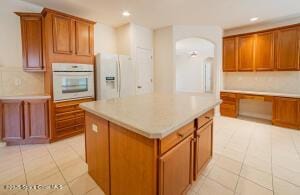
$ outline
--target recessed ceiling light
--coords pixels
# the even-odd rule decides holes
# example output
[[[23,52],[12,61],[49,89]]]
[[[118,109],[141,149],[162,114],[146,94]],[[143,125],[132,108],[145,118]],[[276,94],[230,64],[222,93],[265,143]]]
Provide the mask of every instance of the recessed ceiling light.
[[[251,20],[249,21],[253,22],[258,20],[258,17],[254,17],[249,19]]]
[[[122,15],[127,17],[131,15],[129,11],[123,11]]]

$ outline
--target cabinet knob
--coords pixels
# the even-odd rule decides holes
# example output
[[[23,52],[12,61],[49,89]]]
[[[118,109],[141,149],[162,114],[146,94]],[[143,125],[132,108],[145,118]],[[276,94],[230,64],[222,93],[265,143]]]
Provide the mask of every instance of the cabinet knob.
[[[206,119],[210,119],[210,117],[209,116],[205,116]]]

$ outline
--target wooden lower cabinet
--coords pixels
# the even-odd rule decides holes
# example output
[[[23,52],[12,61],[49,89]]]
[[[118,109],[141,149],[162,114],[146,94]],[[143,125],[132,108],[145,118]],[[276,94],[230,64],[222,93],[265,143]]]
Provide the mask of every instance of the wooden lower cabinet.
[[[86,148],[89,148],[86,151],[86,158],[88,165],[88,172],[105,193],[106,194],[110,194],[109,187],[109,158],[108,125],[108,121],[98,118],[92,115],[88,114],[86,116],[86,137],[85,135],[86,143]]]
[[[239,102],[237,98],[237,95],[232,93],[227,93],[221,92],[221,98],[223,102],[221,103],[220,108],[220,112],[222,116],[232,117],[236,118],[238,116]]]
[[[196,132],[196,136],[195,159],[195,178],[197,177],[203,168],[212,156],[212,150],[213,130],[213,124],[212,120],[206,124],[198,129]]]
[[[284,127],[293,128],[298,128],[299,126],[299,119],[300,115],[299,114],[299,110],[298,99],[290,98],[276,97],[274,98],[273,107],[273,121],[272,119],[273,124]]]
[[[171,134],[161,139],[150,139],[102,118],[87,112],[85,113],[86,119],[86,157],[88,166],[89,174],[103,190],[106,195],[158,195],[181,195],[187,192],[200,169],[204,167],[206,162],[210,160],[212,153],[212,127],[213,110],[206,113],[180,128]],[[196,130],[199,124],[203,124],[200,129]],[[202,120],[205,118],[210,118],[210,121]]]
[[[24,113],[25,135],[25,139],[26,143],[47,143],[49,140],[48,116],[48,102],[47,98],[42,100],[25,100],[24,103]]]
[[[49,143],[48,118],[48,99],[33,99],[31,100],[0,100],[1,124],[0,132],[1,137],[8,145],[23,144]]]
[[[2,100],[1,102],[0,100],[1,111],[2,121],[1,125],[2,133],[2,139],[9,144],[15,144],[20,142],[24,139],[24,135],[23,110],[23,101],[21,100]]]
[[[186,138],[186,139],[162,156],[159,160],[159,195],[179,195],[184,194],[188,190],[192,183],[193,179],[193,161],[194,157],[193,152],[194,141],[193,134]]]
[[[91,98],[86,98],[88,99],[84,99],[68,101],[54,103],[52,102],[50,103],[53,109],[53,110],[49,112],[51,116],[50,118],[52,127],[51,125],[50,131],[51,133],[51,142],[57,141],[63,139],[76,135],[83,133],[85,128],[85,113],[79,106],[79,104],[85,102],[92,101],[95,99]]]

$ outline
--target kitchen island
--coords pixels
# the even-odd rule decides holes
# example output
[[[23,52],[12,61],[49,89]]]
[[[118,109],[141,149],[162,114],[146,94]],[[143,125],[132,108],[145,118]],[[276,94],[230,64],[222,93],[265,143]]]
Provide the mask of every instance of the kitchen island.
[[[88,165],[89,173],[106,194],[121,195],[153,195],[157,194],[166,195],[173,195],[185,193],[196,179],[198,175],[212,156],[213,130],[213,122],[214,108],[220,104],[220,100],[211,95],[194,96],[182,94],[150,94],[146,95],[83,103],[79,106],[86,111],[86,157]]]

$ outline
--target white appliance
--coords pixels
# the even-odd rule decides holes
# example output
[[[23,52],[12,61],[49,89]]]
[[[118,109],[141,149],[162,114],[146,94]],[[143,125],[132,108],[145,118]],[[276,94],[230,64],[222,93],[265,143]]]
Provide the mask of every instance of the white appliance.
[[[105,53],[101,53],[96,55],[96,72],[97,77],[96,81],[97,89],[97,100],[109,99],[114,98],[130,96],[135,95],[135,71],[130,57],[125,55],[121,55]]]
[[[91,64],[83,64],[61,63],[52,63],[53,81],[53,91],[54,101],[62,101],[74,99],[80,99],[85,98],[94,97],[94,66]]]

